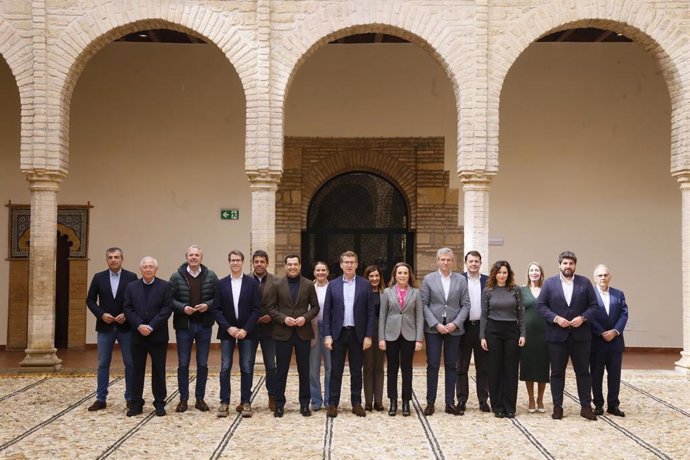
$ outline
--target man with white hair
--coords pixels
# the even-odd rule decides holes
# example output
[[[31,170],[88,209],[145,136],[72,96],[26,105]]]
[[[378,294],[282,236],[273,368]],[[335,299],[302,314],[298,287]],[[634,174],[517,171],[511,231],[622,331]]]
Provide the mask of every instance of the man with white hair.
[[[142,278],[128,284],[125,293],[124,309],[126,317],[132,326],[131,346],[134,371],[131,408],[126,413],[127,417],[142,414],[144,405],[143,394],[146,367],[147,355],[151,355],[152,367],[152,384],[155,412],[157,416],[166,416],[165,401],[167,394],[165,375],[165,369],[167,349],[169,339],[167,322],[172,312],[172,295],[170,283],[156,277],[158,262],[154,257],[146,256],[141,260],[140,267]]]
[[[592,378],[593,401],[595,406],[594,413],[598,415],[603,415],[604,398],[603,393],[603,378],[605,369],[607,373],[607,413],[624,418],[624,413],[619,407],[619,397],[622,362],[622,356],[625,348],[623,332],[628,320],[628,308],[623,291],[610,287],[611,274],[607,266],[599,264],[594,268],[593,277],[596,288],[595,290],[599,307],[591,320],[592,341],[590,359],[590,367]]]

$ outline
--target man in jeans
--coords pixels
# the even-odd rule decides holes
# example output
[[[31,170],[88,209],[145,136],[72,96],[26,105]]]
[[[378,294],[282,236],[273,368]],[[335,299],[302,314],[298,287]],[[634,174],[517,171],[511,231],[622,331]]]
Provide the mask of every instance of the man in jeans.
[[[137,275],[132,272],[122,269],[123,253],[121,249],[117,247],[106,249],[106,259],[109,269],[95,274],[88,291],[86,305],[96,318],[96,323],[98,354],[97,391],[96,400],[87,410],[96,411],[105,408],[108,389],[110,365],[115,341],[119,343],[125,368],[125,398],[128,410],[131,405],[132,395],[133,361],[132,363],[130,325],[126,319],[123,308],[125,287],[129,282],[137,280]]]
[[[185,253],[186,260],[170,278],[172,286],[174,313],[173,325],[176,331],[176,335],[178,358],[178,384],[180,399],[175,412],[184,412],[188,409],[189,387],[189,367],[193,342],[196,341],[196,354],[197,374],[195,396],[195,408],[201,411],[208,411],[209,407],[204,400],[208,373],[208,358],[214,319],[211,310],[213,303],[215,288],[218,279],[215,273],[202,264],[203,253],[200,247],[192,244]]]

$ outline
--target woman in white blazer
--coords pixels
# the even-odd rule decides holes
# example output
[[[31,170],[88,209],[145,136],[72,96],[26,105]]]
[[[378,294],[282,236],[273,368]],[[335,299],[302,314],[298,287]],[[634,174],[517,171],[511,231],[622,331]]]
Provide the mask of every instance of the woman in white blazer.
[[[379,348],[386,351],[387,363],[387,390],[390,401],[389,416],[395,416],[397,412],[397,400],[398,396],[397,385],[398,367],[402,373],[402,416],[410,416],[410,401],[412,397],[412,368],[414,352],[421,350],[424,331],[424,318],[420,293],[414,286],[414,275],[410,266],[406,263],[400,262],[394,266],[389,286],[382,295],[379,322]]]

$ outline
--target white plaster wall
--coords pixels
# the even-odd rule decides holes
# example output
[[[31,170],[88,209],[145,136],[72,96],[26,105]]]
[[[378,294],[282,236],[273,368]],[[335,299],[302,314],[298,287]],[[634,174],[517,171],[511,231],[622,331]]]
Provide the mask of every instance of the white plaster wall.
[[[678,187],[669,172],[670,152],[670,105],[668,91],[654,60],[635,44],[555,44],[538,43],[530,46],[516,62],[506,78],[501,97],[500,166],[491,193],[490,238],[504,238],[504,246],[490,248],[489,260],[509,259],[523,284],[528,261],[541,261],[549,277],[557,273],[557,253],[568,248],[578,255],[578,273],[591,277],[594,266],[600,262],[609,265],[613,276],[612,285],[624,290],[630,309],[630,322],[626,332],[626,341],[629,346],[678,347],[682,344],[681,296],[680,195]]]
[[[0,345],[6,344],[7,338],[8,284],[9,280],[8,243],[8,209],[4,206],[10,201],[15,204],[29,204],[28,184],[20,170],[20,105],[19,94],[15,80],[9,68],[4,60],[0,58],[0,200],[3,206],[0,210]]]
[[[192,45],[113,43],[102,50],[87,65],[76,86],[72,104],[70,138],[70,172],[59,195],[60,204],[91,204],[89,280],[96,271],[105,269],[104,252],[107,247],[120,245],[125,251],[125,267],[137,272],[140,259],[147,254],[156,257],[160,265],[158,276],[166,280],[184,259],[184,252],[191,243],[198,243],[204,250],[204,262],[221,276],[227,275],[227,252],[234,248],[248,252],[250,237],[251,202],[247,176],[244,171],[245,101],[238,75],[221,52],[212,46]],[[239,208],[240,221],[220,221],[220,208]],[[89,313],[87,343],[94,343],[93,316]]]

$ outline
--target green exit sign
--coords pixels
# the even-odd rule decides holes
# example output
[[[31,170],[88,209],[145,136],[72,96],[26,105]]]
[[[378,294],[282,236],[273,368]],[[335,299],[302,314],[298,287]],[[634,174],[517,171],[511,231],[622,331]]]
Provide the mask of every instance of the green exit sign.
[[[221,220],[239,220],[239,210],[237,209],[222,209],[220,213]]]

